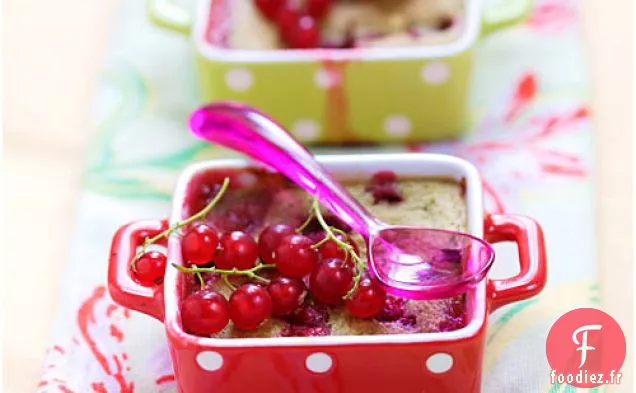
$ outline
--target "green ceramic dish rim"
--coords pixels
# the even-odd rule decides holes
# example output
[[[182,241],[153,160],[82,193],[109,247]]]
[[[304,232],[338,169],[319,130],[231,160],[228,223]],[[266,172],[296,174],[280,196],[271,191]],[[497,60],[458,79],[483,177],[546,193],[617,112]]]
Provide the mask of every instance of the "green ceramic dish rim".
[[[468,50],[476,43],[479,37],[497,30],[514,25],[526,19],[531,10],[532,0],[507,0],[503,3],[498,3],[498,8],[488,7],[484,8],[483,0],[464,0],[465,8],[465,28],[460,38],[446,44],[411,47],[355,49],[315,50],[242,50],[214,47],[205,40],[205,32],[210,8],[213,0],[198,0],[194,27],[190,13],[170,0],[147,0],[147,11],[150,19],[158,26],[190,36],[199,55],[211,61],[225,63],[308,63],[327,60],[338,61],[380,61],[415,60],[450,57]]]
[[[198,0],[197,16],[193,31],[193,39],[198,52],[208,59],[229,63],[236,62],[264,63],[297,62],[313,62],[325,60],[344,61],[356,60],[360,61],[387,60],[406,60],[449,57],[464,51],[471,47],[477,40],[481,25],[482,0],[464,1],[465,7],[465,25],[461,37],[447,44],[413,47],[354,49],[291,50],[287,49],[275,50],[245,50],[221,48],[211,45],[204,37],[212,0]]]

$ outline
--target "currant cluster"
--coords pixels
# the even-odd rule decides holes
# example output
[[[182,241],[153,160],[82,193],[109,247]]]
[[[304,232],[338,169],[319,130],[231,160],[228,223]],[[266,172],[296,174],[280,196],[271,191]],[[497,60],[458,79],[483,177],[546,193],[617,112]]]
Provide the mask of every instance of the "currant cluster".
[[[150,287],[160,285],[163,281],[164,276],[167,263],[167,258],[166,254],[157,250],[149,250],[148,248],[160,240],[166,238],[172,233],[180,231],[205,218],[205,217],[219,201],[229,186],[229,178],[225,178],[223,183],[219,191],[206,207],[196,214],[187,219],[176,224],[172,227],[152,237],[146,238],[140,250],[131,261],[130,268],[133,278],[142,285]],[[199,232],[204,240],[211,243],[212,239],[205,237],[211,235],[216,237],[216,233],[204,225],[196,225],[191,228],[186,237],[193,232]],[[195,243],[194,247],[198,247]]]
[[[292,0],[254,0],[257,7],[266,18],[276,24],[281,40],[287,44],[291,49],[306,49],[319,47],[320,42],[320,33],[319,22],[328,12],[332,4],[332,0],[305,0],[300,2]]]
[[[211,202],[200,212],[145,242],[142,251],[131,264],[134,277],[144,285],[153,286],[161,283],[166,268],[166,257],[161,252],[145,250],[149,244],[176,231],[180,231],[183,266],[172,264],[181,272],[194,274],[198,277],[201,289],[187,296],[181,305],[181,316],[184,330],[193,334],[208,336],[223,330],[231,320],[235,328],[248,331],[257,329],[270,317],[284,318],[290,316],[299,309],[308,295],[316,303],[327,306],[345,306],[354,317],[365,318],[377,317],[385,308],[386,293],[376,281],[365,275],[366,263],[362,261],[356,244],[344,230],[328,224],[315,200],[306,222],[297,228],[283,223],[266,226],[256,237],[241,231],[221,233],[204,221],[206,215],[218,201],[227,188],[227,180]],[[220,277],[232,292],[228,299],[205,282],[204,275]],[[316,221],[320,230],[307,233],[307,229]]]
[[[289,316],[299,309],[308,295],[320,305],[337,306],[344,304],[351,314],[360,318],[369,318],[377,315],[383,310],[386,296],[384,290],[370,277],[361,277],[357,247],[347,234],[335,228],[327,226],[321,239],[317,240],[302,234],[302,228],[295,228],[287,224],[273,224],[264,228],[256,240],[246,233],[236,231],[224,234],[215,242],[215,235],[199,236],[200,231],[193,231],[184,237],[182,248],[185,261],[192,262],[190,267],[176,266],[182,272],[199,274],[210,273],[220,275],[233,292],[227,300],[216,290],[205,287],[187,297],[182,306],[182,320],[185,331],[200,335],[209,335],[220,332],[231,320],[235,328],[242,330],[255,330],[267,319],[273,317],[283,318]],[[230,279],[242,279],[242,283],[236,288]],[[191,233],[195,233],[192,240],[187,241]],[[261,275],[261,271],[267,272],[267,276]]]

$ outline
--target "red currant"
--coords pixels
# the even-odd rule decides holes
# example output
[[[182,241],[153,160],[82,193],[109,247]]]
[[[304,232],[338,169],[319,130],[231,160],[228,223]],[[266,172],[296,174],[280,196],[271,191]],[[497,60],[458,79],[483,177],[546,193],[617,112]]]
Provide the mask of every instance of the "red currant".
[[[360,282],[358,287],[350,299],[345,300],[345,304],[350,313],[354,316],[360,318],[370,318],[380,314],[384,309],[386,294],[383,288],[375,281],[370,278],[363,278]]]
[[[278,277],[273,279],[267,288],[272,300],[273,306],[273,315],[279,317],[288,315],[293,312],[302,304],[305,292],[305,285],[300,279],[284,277]]]
[[[267,290],[263,287],[255,283],[245,283],[233,292],[229,300],[230,309],[229,314],[236,328],[242,330],[255,330],[268,318],[272,315],[273,307],[272,300]]]
[[[289,324],[280,334],[284,337],[302,337],[327,336],[331,334],[331,329],[328,323],[330,315],[329,310],[326,306],[309,302],[304,302],[295,312],[286,318]]]
[[[303,16],[298,19],[295,22],[289,30],[285,30],[284,36],[289,46],[295,49],[309,49],[318,47],[320,42],[320,30],[314,18],[310,16]]]
[[[335,258],[343,259],[347,259],[351,260],[351,257],[347,258],[347,251],[343,249],[333,240],[329,240],[323,244],[319,247],[319,252],[320,256],[324,259]],[[357,245],[349,238],[339,233],[338,232],[335,236],[341,241],[345,242],[352,246],[357,255],[359,255],[359,251]]]
[[[289,322],[296,325],[300,325],[312,327],[326,326],[329,320],[330,315],[327,307],[323,305],[305,302],[289,317]]]
[[[441,331],[450,331],[459,329],[465,325],[465,306],[464,301],[460,298],[449,299],[449,304],[447,304],[446,316],[441,322],[440,320],[439,329]]]
[[[445,30],[449,29],[453,26],[455,22],[453,18],[449,16],[445,16],[441,18],[440,18],[437,24],[437,28],[440,30]]]
[[[343,302],[343,298],[351,288],[353,284],[353,273],[352,266],[342,259],[332,258],[321,261],[314,270],[310,278],[310,288],[314,298],[319,302],[328,305],[338,305]]]
[[[229,269],[236,268],[240,270],[245,270],[254,267],[258,254],[258,246],[252,237],[244,232],[240,231],[233,231],[223,235],[220,240],[220,249],[215,261],[216,268],[225,269]]]
[[[133,272],[133,277],[142,285],[150,287],[152,286],[162,284],[167,262],[167,256],[157,251],[146,251],[138,257],[135,263],[135,269]]]
[[[228,324],[230,311],[228,301],[219,293],[211,289],[204,289],[191,294],[183,301],[181,308],[181,316],[184,331],[193,334],[204,336],[208,336],[219,332]]]
[[[218,236],[215,230],[206,224],[199,224],[190,230],[182,239],[182,254],[184,261],[197,265],[204,265],[213,261],[218,243]]]
[[[318,251],[312,248],[313,242],[305,236],[298,234],[285,236],[276,249],[274,257],[274,262],[277,268],[282,275],[293,278],[301,278],[311,273],[317,263],[319,258]]]
[[[393,322],[403,318],[406,312],[405,309],[405,299],[387,296],[386,297],[383,309],[377,316],[376,319],[382,322]]]
[[[388,183],[393,183],[398,181],[397,174],[394,172],[390,170],[381,170],[376,172],[372,175],[371,184]]]
[[[266,227],[261,233],[259,237],[258,248],[259,246],[259,254],[261,258],[266,264],[274,264],[274,253],[278,245],[279,245],[283,238],[294,233],[294,229],[292,226],[285,224],[274,224]]]
[[[255,4],[263,15],[267,18],[271,20],[275,19],[279,11],[282,7],[285,0],[255,0]]]
[[[391,204],[402,202],[404,198],[398,186],[398,179],[396,174],[391,171],[385,170],[376,172],[372,177],[371,181],[365,188],[365,190],[373,195],[374,200],[374,204],[382,202],[387,202]]]
[[[317,19],[323,18],[327,13],[332,4],[332,0],[306,0],[306,12],[311,16]]]
[[[276,23],[278,27],[280,37],[284,40],[287,41],[289,33],[292,29],[298,22],[301,17],[301,15],[297,8],[289,7],[283,7],[278,13],[276,17]]]

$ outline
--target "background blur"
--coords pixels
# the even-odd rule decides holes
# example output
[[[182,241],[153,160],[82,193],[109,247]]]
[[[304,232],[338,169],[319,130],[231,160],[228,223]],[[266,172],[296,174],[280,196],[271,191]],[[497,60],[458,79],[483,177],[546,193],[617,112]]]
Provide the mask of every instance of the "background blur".
[[[13,393],[33,391],[39,377],[59,294],[79,182],[90,129],[88,122],[93,89],[118,0],[5,0],[3,12],[3,97],[4,143],[3,162],[8,220],[3,228],[6,245],[3,249],[4,333],[5,391]],[[632,343],[632,275],[623,273],[632,269],[631,180],[632,158],[631,145],[633,51],[633,0],[581,0],[594,94],[593,111],[597,150],[596,162],[599,257],[602,268],[601,282],[605,309],[617,319],[624,329],[631,349]],[[625,365],[625,384],[606,390],[632,392],[631,363]]]

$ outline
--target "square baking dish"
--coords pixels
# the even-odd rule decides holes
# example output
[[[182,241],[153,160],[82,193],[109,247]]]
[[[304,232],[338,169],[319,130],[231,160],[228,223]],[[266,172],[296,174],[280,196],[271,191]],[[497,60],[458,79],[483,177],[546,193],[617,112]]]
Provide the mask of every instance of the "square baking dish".
[[[371,393],[393,391],[404,393],[434,392],[439,393],[476,393],[480,391],[482,359],[488,315],[501,306],[534,296],[541,291],[546,281],[546,259],[542,231],[536,222],[524,216],[508,215],[483,215],[481,181],[476,169],[465,161],[450,156],[426,154],[377,154],[373,155],[342,155],[317,157],[336,176],[370,176],[378,170],[390,169],[400,176],[448,178],[464,183],[469,232],[490,242],[513,241],[518,245],[520,270],[516,276],[505,279],[484,279],[466,294],[467,324],[459,330],[435,333],[355,336],[244,338],[221,339],[191,336],[182,330],[179,311],[184,282],[182,274],[168,266],[163,284],[152,289],[140,286],[130,276],[129,262],[146,237],[155,235],[181,219],[188,183],[199,172],[259,165],[243,160],[222,160],[199,163],[188,168],[181,174],[174,196],[171,220],[138,221],[122,226],[114,236],[110,256],[108,281],[111,296],[119,304],[151,316],[164,323],[179,389],[183,393],[228,393],[252,391],[256,385],[260,392],[285,393],[362,392]],[[168,260],[181,264],[180,238],[174,234],[167,240]]]
[[[530,10],[531,0],[489,1],[486,8],[480,0],[465,0],[462,30],[457,39],[448,43],[403,47],[295,50],[283,49],[249,50],[228,48],[209,37],[223,37],[233,23],[228,0],[199,0],[194,17],[168,0],[150,0],[148,12],[152,20],[160,26],[189,35],[195,51],[198,79],[203,102],[238,101],[254,106],[274,117],[300,141],[306,144],[322,144],[427,141],[458,137],[467,129],[469,114],[467,108],[474,46],[486,33],[523,21]]]

